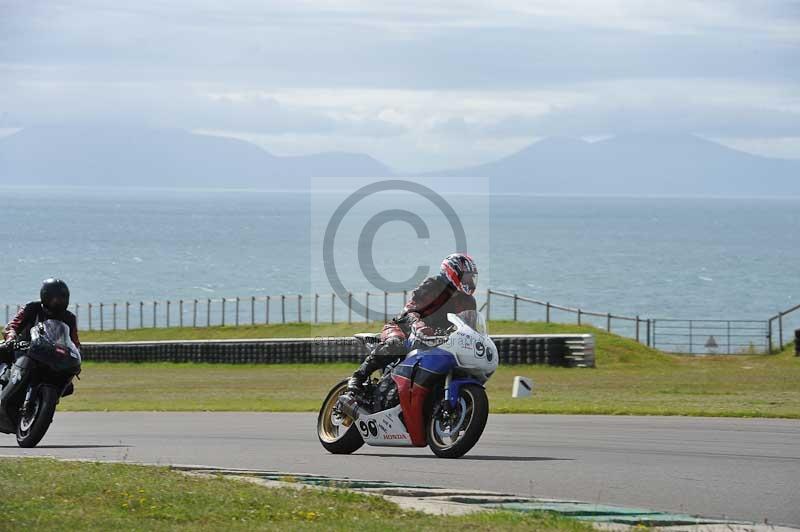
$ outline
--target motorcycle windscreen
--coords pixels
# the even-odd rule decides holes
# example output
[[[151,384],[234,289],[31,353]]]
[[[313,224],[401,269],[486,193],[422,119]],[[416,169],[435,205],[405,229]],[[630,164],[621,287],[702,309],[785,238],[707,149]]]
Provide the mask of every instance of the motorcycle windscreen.
[[[474,330],[479,334],[484,336],[488,335],[488,328],[485,320],[482,314],[476,310],[467,310],[461,312],[456,315],[463,323]]]
[[[72,340],[69,326],[58,320],[46,320],[35,325],[31,330],[31,342],[28,354],[33,359],[49,365],[55,369],[64,370],[79,367],[81,363],[81,355],[79,350]]]

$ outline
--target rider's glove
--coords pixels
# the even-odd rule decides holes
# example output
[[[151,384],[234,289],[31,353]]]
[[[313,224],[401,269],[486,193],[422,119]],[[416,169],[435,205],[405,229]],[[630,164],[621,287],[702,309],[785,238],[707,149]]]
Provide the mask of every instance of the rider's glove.
[[[403,339],[398,336],[389,336],[384,342],[384,348],[387,355],[395,356],[402,355],[405,350]]]
[[[415,336],[420,337],[431,336],[435,334],[434,329],[426,325],[422,320],[417,320],[412,325],[412,331]]]
[[[15,348],[16,341],[12,338],[0,343],[0,353],[12,353]]]

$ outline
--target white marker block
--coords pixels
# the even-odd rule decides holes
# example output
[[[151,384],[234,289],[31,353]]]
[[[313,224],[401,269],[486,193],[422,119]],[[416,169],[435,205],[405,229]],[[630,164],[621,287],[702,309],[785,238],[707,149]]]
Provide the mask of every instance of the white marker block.
[[[518,398],[527,397],[532,395],[533,388],[533,384],[532,379],[525,377],[519,376],[515,376],[513,384],[512,393],[512,398]]]

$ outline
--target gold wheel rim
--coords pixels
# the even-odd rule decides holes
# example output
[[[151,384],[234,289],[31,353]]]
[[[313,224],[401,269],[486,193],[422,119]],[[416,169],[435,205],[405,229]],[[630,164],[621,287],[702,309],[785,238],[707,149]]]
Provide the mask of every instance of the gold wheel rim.
[[[319,429],[320,435],[327,443],[332,443],[343,437],[352,425],[352,420],[344,415],[342,420],[339,425],[334,424],[333,420],[334,412],[334,408],[339,398],[346,390],[346,384],[343,384],[332,393],[324,406]]]

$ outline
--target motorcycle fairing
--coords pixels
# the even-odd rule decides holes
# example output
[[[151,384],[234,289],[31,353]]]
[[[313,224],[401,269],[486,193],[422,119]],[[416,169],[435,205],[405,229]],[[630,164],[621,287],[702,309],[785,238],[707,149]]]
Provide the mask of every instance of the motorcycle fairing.
[[[412,446],[412,440],[401,419],[402,406],[400,405],[383,411],[368,415],[361,415],[355,422],[356,426],[365,442],[370,445],[379,446]]]
[[[423,351],[414,350],[394,369],[392,377],[397,385],[399,398],[405,424],[413,445],[422,447],[427,445],[427,439],[424,428],[424,407],[428,395],[436,383],[445,377],[457,364],[452,354],[438,348]]]
[[[18,393],[28,386],[29,369],[33,362],[28,356],[22,356],[17,359],[11,369],[8,383],[4,386],[0,392],[0,432],[8,433],[12,433],[16,431],[16,419],[12,419],[7,413],[8,409],[18,407],[19,403],[12,401]]]
[[[424,403],[431,389],[418,385],[414,385],[412,379],[398,375],[392,375],[397,386],[400,403],[399,408],[402,408],[403,418],[413,446],[423,447],[427,445],[427,440],[424,429]]]

